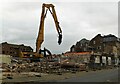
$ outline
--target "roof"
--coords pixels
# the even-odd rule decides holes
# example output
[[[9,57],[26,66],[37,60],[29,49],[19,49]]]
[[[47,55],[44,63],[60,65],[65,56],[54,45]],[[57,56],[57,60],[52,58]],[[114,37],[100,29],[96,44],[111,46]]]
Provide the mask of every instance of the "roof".
[[[11,45],[16,47],[25,46],[23,47],[28,47],[32,49],[31,46],[26,46],[23,44],[13,44],[6,42],[0,43],[3,45],[4,44]]]
[[[79,41],[81,43],[89,42],[89,40],[88,40],[84,38]]]
[[[118,38],[114,35],[110,34],[108,35],[104,35],[103,38],[109,37],[113,37]]]
[[[97,34],[94,38],[91,39],[91,41],[94,40],[99,37],[102,38],[101,34]]]

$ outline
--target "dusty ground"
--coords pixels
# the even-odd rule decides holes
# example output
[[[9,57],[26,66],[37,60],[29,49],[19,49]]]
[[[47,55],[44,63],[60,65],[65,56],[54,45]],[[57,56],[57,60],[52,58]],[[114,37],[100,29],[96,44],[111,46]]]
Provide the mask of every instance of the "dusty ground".
[[[35,76],[40,74],[40,73],[29,72],[25,73],[19,73],[21,74],[16,73],[12,73],[13,76],[11,77],[14,79],[8,79],[6,75],[7,74],[11,74],[9,73],[3,73],[2,82],[27,82],[32,81],[47,82],[59,80],[66,79],[73,77],[79,76],[86,73],[85,71],[81,72],[71,73],[73,72],[65,73],[61,74],[63,75],[53,74],[45,74],[41,73],[41,76],[42,77]]]
[[[45,74],[41,73],[41,76],[42,77],[35,76],[40,74],[40,73],[28,72],[24,73],[26,72],[22,73],[18,74],[19,73],[12,73],[13,77],[12,75],[13,79],[9,79],[4,75],[7,74],[11,74],[9,73],[3,73],[2,82],[54,82],[58,80],[61,80],[70,78],[75,77],[79,77],[84,75],[88,73],[92,73],[95,71],[88,71],[90,72],[83,71],[82,72],[78,72],[74,73],[70,72],[64,73],[62,75],[52,74]],[[98,72],[103,72],[104,70],[98,70],[94,72],[100,71]],[[108,69],[104,69],[106,70]]]

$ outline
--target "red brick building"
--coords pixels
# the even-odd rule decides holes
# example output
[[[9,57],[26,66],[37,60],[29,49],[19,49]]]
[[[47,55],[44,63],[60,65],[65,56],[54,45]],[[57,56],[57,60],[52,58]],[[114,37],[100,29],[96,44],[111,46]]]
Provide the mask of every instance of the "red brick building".
[[[0,54],[10,55],[14,57],[18,57],[20,52],[22,51],[23,52],[33,52],[33,50],[30,46],[26,46],[22,44],[20,45],[14,44],[10,44],[6,42],[2,43],[0,45]]]
[[[90,48],[90,50],[96,52],[94,53],[98,53],[99,51],[99,53],[103,51],[103,45],[102,47],[103,41],[103,36],[102,38],[101,34],[96,35],[94,38],[91,39],[89,44]]]

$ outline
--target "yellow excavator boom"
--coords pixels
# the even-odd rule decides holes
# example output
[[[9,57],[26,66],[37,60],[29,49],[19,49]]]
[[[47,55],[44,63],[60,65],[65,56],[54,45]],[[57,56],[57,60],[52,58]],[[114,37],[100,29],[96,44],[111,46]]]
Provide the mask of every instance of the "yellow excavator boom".
[[[59,37],[58,35],[58,44],[61,44],[62,40],[62,31],[59,25],[59,24],[56,14],[54,7],[55,6],[51,4],[47,4],[43,3],[42,7],[42,11],[40,20],[40,24],[39,29],[38,36],[36,40],[36,52],[22,52],[21,50],[20,55],[20,57],[24,58],[27,57],[31,57],[32,54],[32,57],[45,57],[43,55],[38,52],[42,51],[46,52],[45,51],[49,53],[50,55],[50,51],[48,49],[44,48],[44,50],[41,50],[41,44],[43,43],[44,39],[44,21],[48,10],[49,10],[53,17],[55,23],[56,29],[58,33]]]
[[[44,21],[48,10],[49,10],[53,17],[55,23],[56,29],[58,33],[59,37],[58,40],[58,44],[61,44],[62,40],[62,31],[59,25],[59,23],[57,17],[56,12],[54,8],[54,5],[52,4],[47,4],[43,3],[42,8],[41,18],[40,23],[38,36],[36,42],[36,52],[39,53],[39,51],[41,48],[41,44],[43,43],[44,39]]]

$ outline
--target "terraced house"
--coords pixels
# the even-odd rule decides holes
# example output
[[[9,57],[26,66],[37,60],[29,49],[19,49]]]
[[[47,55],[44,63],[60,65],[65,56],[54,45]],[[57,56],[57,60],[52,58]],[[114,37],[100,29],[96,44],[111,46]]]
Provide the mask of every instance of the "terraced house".
[[[109,57],[112,59],[112,64],[118,64],[120,59],[120,38],[116,37],[116,36],[111,34],[102,36],[103,35],[99,34],[97,35],[89,41],[90,40],[82,41],[86,39],[83,39],[76,43],[76,45],[74,45],[70,48],[70,52],[84,52],[88,51],[86,52],[91,52],[98,55],[99,53],[99,56],[105,56],[107,60]],[[85,46],[83,48],[83,45],[87,45]]]
[[[19,57],[19,53],[22,51],[23,52],[33,52],[33,50],[30,46],[26,46],[22,44],[20,45],[14,44],[10,44],[6,42],[4,42],[0,44],[0,54],[9,55],[13,57]]]

